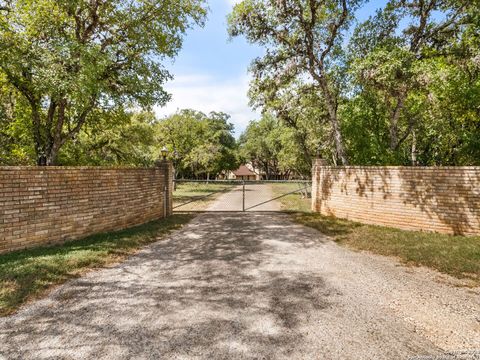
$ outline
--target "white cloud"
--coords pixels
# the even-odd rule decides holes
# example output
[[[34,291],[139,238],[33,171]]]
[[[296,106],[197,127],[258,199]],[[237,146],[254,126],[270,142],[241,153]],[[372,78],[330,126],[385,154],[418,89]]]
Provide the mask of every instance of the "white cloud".
[[[247,76],[236,78],[230,78],[226,80],[219,80],[207,74],[191,74],[178,76],[172,81],[165,86],[166,90],[172,94],[172,100],[164,107],[155,109],[157,116],[161,117],[170,115],[178,110],[187,108],[201,111],[207,113],[214,111],[222,111],[232,116],[230,120],[235,126],[235,133],[237,136],[247,127],[249,120],[258,119],[259,113],[252,110],[248,105],[248,98],[247,96],[249,80]]]

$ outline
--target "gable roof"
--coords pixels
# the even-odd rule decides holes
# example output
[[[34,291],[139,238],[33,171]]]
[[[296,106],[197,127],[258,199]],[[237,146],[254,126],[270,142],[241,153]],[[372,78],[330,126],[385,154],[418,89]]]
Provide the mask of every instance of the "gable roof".
[[[232,172],[236,175],[234,176],[253,176],[257,175],[253,172],[247,167],[244,165],[242,165],[236,170]]]

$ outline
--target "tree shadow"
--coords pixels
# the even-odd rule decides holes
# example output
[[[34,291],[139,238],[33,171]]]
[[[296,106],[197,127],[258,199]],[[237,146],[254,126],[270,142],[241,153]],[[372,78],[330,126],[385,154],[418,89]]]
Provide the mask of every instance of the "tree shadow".
[[[312,238],[311,233],[288,221],[288,215],[261,213],[239,214],[203,214],[178,233],[145,249],[120,265],[94,273],[70,282],[53,293],[50,299],[39,302],[11,317],[0,319],[0,341],[3,345],[0,353],[8,357],[19,354],[24,358],[66,357],[73,353],[77,357],[92,358],[100,355],[114,354],[116,358],[134,358],[144,356],[151,358],[269,358],[287,357],[300,347],[304,338],[301,325],[311,312],[329,307],[330,291],[323,278],[313,273],[285,269],[275,265],[274,254],[284,247],[310,248],[328,240],[322,237]]]
[[[371,208],[371,223],[376,223],[376,217],[382,216],[382,224],[420,230],[449,232],[456,235],[469,234],[478,234],[480,230],[480,169],[475,167],[450,167],[446,168],[424,167],[339,167],[321,170],[321,176],[317,175],[318,187],[316,206],[316,211],[329,215],[335,215],[337,208],[341,208],[343,212],[354,215],[347,217],[356,220],[354,212],[356,207],[364,209],[367,214]],[[411,219],[411,224],[396,224],[395,219],[402,216]],[[340,198],[335,199],[335,193],[340,194]],[[381,202],[377,197],[381,193]],[[349,193],[353,188],[356,193]]]
[[[306,226],[313,228],[317,230],[323,234],[328,236],[335,237],[349,234],[362,225],[358,223],[350,221],[337,218],[333,216],[320,216],[315,213],[301,213],[297,212],[295,213],[291,213],[296,222],[300,223]]]
[[[455,235],[474,234],[480,233],[480,168],[468,167],[450,167],[437,171],[437,168],[412,168],[404,167],[399,169],[399,177],[403,180],[401,197],[405,204],[410,204],[418,208],[434,221],[438,219],[447,229]]]

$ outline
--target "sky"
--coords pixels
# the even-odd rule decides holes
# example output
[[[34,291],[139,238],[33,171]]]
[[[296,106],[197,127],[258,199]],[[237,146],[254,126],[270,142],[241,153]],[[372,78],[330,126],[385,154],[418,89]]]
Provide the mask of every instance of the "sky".
[[[231,115],[230,121],[235,125],[235,136],[239,136],[251,120],[259,119],[260,115],[259,111],[254,111],[249,107],[247,94],[249,81],[248,67],[253,59],[263,54],[263,49],[255,45],[249,44],[241,36],[230,40],[227,33],[227,14],[230,13],[236,0],[210,0],[208,18],[204,28],[197,27],[189,31],[186,35],[182,49],[172,63],[164,64],[175,78],[166,84],[165,88],[172,96],[172,100],[163,107],[154,109],[158,117],[162,117],[170,115],[180,109],[190,108],[207,113],[214,111],[221,111]],[[368,3],[356,14],[358,20],[363,20],[384,4],[386,0],[373,0]]]
[[[210,0],[208,18],[204,28],[195,28],[187,33],[182,49],[177,56],[173,64],[165,64],[175,79],[166,84],[165,88],[172,96],[172,100],[164,107],[155,109],[156,114],[161,117],[172,114],[179,109],[189,108],[202,111],[206,113],[213,111],[222,111],[231,115],[230,121],[235,125],[235,135],[238,136],[246,127],[251,119],[259,119],[259,113],[249,108],[247,94],[249,81],[248,66],[254,58],[262,55],[263,50],[256,46],[249,44],[242,38],[229,39],[227,31],[227,14],[232,10],[235,0]]]

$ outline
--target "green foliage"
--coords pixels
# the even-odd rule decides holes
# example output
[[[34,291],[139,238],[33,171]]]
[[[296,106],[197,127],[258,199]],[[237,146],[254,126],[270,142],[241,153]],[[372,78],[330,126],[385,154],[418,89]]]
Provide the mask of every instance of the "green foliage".
[[[213,177],[222,171],[235,169],[238,165],[236,150],[237,145],[233,135],[233,125],[228,122],[229,115],[217,112],[213,112],[208,115],[192,110],[182,110],[166,118],[159,120],[151,112],[127,112],[120,109],[116,111],[103,112],[98,109],[93,115],[98,116],[99,121],[86,125],[75,139],[64,147],[59,154],[58,163],[62,165],[105,165],[152,166],[159,159],[162,147],[166,145],[169,151],[168,158],[174,162],[177,176],[182,177]]]
[[[344,37],[351,24],[355,9],[362,5],[361,1],[336,2],[312,0],[296,0],[279,2],[272,0],[244,0],[235,7],[229,19],[229,29],[232,36],[244,35],[249,41],[267,47],[266,55],[252,62],[253,79],[250,89],[251,104],[279,119],[278,126],[286,126],[282,133],[295,144],[288,150],[300,149],[302,156],[283,159],[281,163],[295,163],[300,173],[306,172],[313,156],[317,151],[333,164],[346,163],[369,165],[476,165],[480,164],[480,22],[480,10],[478,2],[464,1],[405,1],[391,0],[365,22],[357,24],[347,43]]]
[[[169,157],[174,163],[177,173],[177,177],[196,178],[209,178],[216,175],[225,170],[234,170],[238,165],[236,154],[236,142],[233,136],[233,125],[229,123],[230,115],[219,112],[212,112],[208,115],[198,111],[190,110],[182,110],[160,121],[156,126],[156,135],[158,147],[166,146],[169,150]]]
[[[336,149],[331,141],[331,131],[327,111],[320,96],[311,85],[296,81],[285,84],[272,86],[267,88],[259,86],[258,82],[254,81],[251,86],[249,95],[254,106],[261,107],[279,120],[279,124],[282,128],[282,136],[286,155],[288,159],[284,156],[284,166],[290,162],[289,169],[299,174],[310,176],[312,160],[319,151],[325,157],[336,159]]]
[[[162,66],[159,60],[176,55],[181,45],[183,35],[192,24],[202,24],[205,13],[204,0],[132,1],[128,2],[89,0],[60,1],[54,0],[10,0],[2,7],[0,21],[0,71],[8,83],[16,89],[29,108],[31,132],[38,162],[55,163],[60,148],[66,143],[76,137],[84,125],[98,120],[95,111],[116,111],[119,107],[130,106],[149,107],[155,104],[162,105],[170,98],[161,86],[171,76]]]
[[[255,59],[251,68],[257,93],[265,92],[268,99],[279,96],[283,89],[296,82],[304,82],[310,86],[310,91],[320,95],[317,98],[326,111],[326,117],[330,123],[334,141],[336,159],[343,164],[348,164],[337,112],[344,81],[342,41],[352,21],[354,12],[363,1],[359,0],[338,1],[334,0],[297,0],[287,1],[267,0],[244,0],[235,6],[229,18],[229,31],[231,36],[244,35],[248,41],[268,47],[268,51],[263,57]]]
[[[265,172],[267,180],[273,178],[280,176],[279,159],[279,153],[282,147],[281,141],[277,133],[282,133],[280,125],[275,118],[267,114],[263,116],[261,120],[256,122],[252,121],[239,139],[239,147],[241,159],[246,161],[251,162],[254,167],[260,169]]]
[[[351,87],[353,94],[341,110],[345,136],[349,138],[349,153],[353,158],[353,162],[363,164],[409,164],[415,160],[424,165],[473,165],[479,163],[478,139],[480,135],[479,118],[479,78],[478,49],[470,45],[479,41],[479,21],[473,14],[478,10],[477,5],[460,2],[408,2],[390,1],[386,6],[365,22],[357,27],[349,45],[349,72],[352,77]],[[407,26],[401,24],[409,19]]]
[[[311,163],[308,157],[308,161],[302,148],[298,143],[304,139],[299,139],[298,132],[294,129],[285,125],[282,121],[271,114],[265,113],[259,121],[252,121],[239,139],[239,154],[243,162],[249,162],[255,167],[263,171],[267,179],[279,179],[288,177],[292,175],[297,176],[310,176]],[[307,151],[315,151],[314,148]]]
[[[34,156],[34,148],[29,135],[31,132],[28,119],[29,116],[28,109],[19,97],[15,89],[7,83],[0,73],[0,165],[28,165],[32,163],[31,160]]]
[[[153,114],[148,112],[130,113],[120,110],[106,113],[97,112],[97,116],[102,120],[91,125],[87,124],[73,141],[66,144],[59,154],[58,163],[62,165],[108,165],[141,166],[145,167],[152,166],[158,158],[158,146],[154,134],[154,126],[157,120]]]
[[[35,164],[44,160],[49,164],[100,165],[117,164],[149,167],[157,159],[162,145],[167,145],[180,177],[209,177],[236,167],[240,160],[253,162],[273,177],[294,173],[309,177],[311,162],[317,153],[333,164],[392,165],[480,165],[480,6],[478,1],[391,0],[368,19],[353,28],[355,11],[364,3],[360,0],[339,1],[301,0],[245,0],[238,3],[228,18],[230,36],[245,36],[249,41],[266,47],[266,53],[251,64],[253,77],[249,94],[252,106],[261,109],[265,116],[256,124],[251,124],[242,138],[239,153],[227,114],[213,113],[207,115],[191,110],[184,110],[158,122],[148,110],[153,104],[162,105],[170,98],[162,88],[171,75],[162,67],[161,61],[177,54],[186,30],[195,24],[202,25],[205,15],[204,0],[137,1],[124,3],[112,1],[0,0],[0,164]]]

